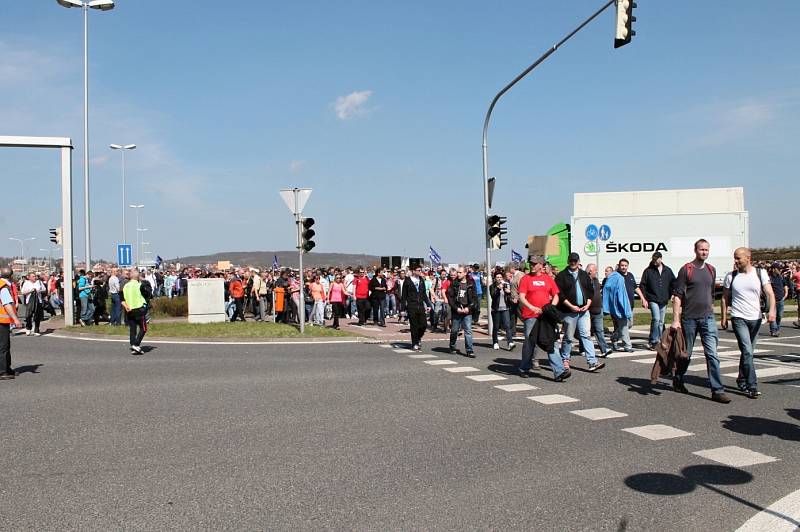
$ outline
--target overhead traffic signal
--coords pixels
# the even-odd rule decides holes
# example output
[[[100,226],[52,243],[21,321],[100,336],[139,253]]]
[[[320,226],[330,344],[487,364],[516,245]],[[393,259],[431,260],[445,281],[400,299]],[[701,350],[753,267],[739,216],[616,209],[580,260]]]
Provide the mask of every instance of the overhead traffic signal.
[[[617,0],[616,5],[616,31],[615,35],[614,48],[618,48],[631,42],[632,37],[636,34],[632,27],[636,19],[633,15],[633,9],[638,5],[632,0]]]
[[[313,218],[300,218],[301,227],[300,249],[304,252],[310,252],[315,246],[315,242],[311,239],[316,235],[315,231],[311,228],[315,222]]]
[[[56,228],[49,228],[50,236],[50,241],[55,244],[60,245],[62,244],[62,230],[61,226]]]
[[[500,249],[502,246],[508,244],[505,235],[507,234],[506,223],[508,218],[497,215],[492,215],[487,218],[487,239],[490,249]]]

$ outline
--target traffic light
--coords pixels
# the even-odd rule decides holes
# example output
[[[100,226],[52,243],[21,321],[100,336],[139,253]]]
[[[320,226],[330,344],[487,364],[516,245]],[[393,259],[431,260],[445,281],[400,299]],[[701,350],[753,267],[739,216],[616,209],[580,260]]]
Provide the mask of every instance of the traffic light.
[[[302,229],[301,230],[301,240],[300,247],[303,252],[310,252],[315,247],[315,243],[312,239],[315,235],[315,231],[311,228],[316,221],[312,218],[301,218]]]
[[[638,5],[632,0],[617,0],[616,5],[616,31],[615,35],[614,48],[618,48],[631,42],[632,37],[636,34],[632,27],[636,19],[633,15],[633,9]]]
[[[49,228],[50,236],[50,241],[55,244],[60,245],[62,244],[62,230],[61,226],[56,228]]]
[[[508,218],[497,215],[492,215],[487,218],[487,240],[491,249],[500,249],[504,245],[508,243],[505,237],[507,230],[505,226]]]

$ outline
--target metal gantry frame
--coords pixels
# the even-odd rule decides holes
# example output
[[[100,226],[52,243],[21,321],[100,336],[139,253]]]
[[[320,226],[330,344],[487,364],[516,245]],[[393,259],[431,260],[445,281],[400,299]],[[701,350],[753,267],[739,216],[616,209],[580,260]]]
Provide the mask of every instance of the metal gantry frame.
[[[74,302],[73,293],[71,288],[74,275],[73,240],[72,191],[72,139],[65,137],[0,136],[0,147],[37,148],[50,148],[61,149],[61,180],[62,242],[64,283],[64,309],[65,325],[72,325],[74,321]]]

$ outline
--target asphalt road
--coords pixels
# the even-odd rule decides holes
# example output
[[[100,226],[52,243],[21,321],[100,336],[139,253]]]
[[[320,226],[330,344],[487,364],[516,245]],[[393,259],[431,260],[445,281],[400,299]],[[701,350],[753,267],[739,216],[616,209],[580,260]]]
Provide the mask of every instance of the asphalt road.
[[[422,352],[434,357],[411,359],[412,352],[371,344],[241,346],[157,344],[143,357],[130,356],[125,344],[50,338],[13,338],[14,363],[22,373],[16,380],[0,382],[2,468],[0,472],[0,530],[137,529],[334,529],[733,530],[774,501],[800,488],[800,400],[800,332],[788,328],[781,339],[763,338],[759,362],[761,398],[753,401],[737,394],[729,406],[710,402],[703,370],[688,380],[691,396],[677,395],[665,386],[648,387],[650,352],[608,360],[608,367],[595,375],[581,370],[586,361],[573,358],[574,377],[556,384],[546,368],[527,381],[512,375],[520,352],[493,351],[482,340],[474,360],[443,353],[443,343],[425,343]],[[688,433],[652,441],[625,429],[661,424]],[[625,416],[591,420],[571,412],[600,408]],[[560,394],[577,401],[546,405],[528,398]],[[725,360],[735,360],[736,349],[727,332],[720,343]],[[495,385],[527,384],[538,389],[507,391]],[[498,381],[474,381],[476,375],[508,377]],[[477,371],[449,372],[454,367],[474,367]]]

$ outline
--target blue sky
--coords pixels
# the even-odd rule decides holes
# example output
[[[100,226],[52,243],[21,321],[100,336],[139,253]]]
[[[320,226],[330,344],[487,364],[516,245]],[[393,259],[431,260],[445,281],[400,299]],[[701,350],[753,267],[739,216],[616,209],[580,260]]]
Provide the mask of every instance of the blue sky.
[[[113,12],[90,11],[90,163],[94,255],[111,258],[121,232],[121,161],[108,143],[137,143],[127,158],[128,201],[146,204],[142,217],[153,250],[164,257],[231,250],[292,249],[294,223],[276,191],[293,185],[315,189],[305,211],[317,220],[317,251],[423,255],[432,244],[446,262],[482,258],[481,124],[489,101],[502,86],[600,5],[602,1],[378,1],[242,2],[119,0]],[[574,192],[744,185],[753,246],[796,244],[800,118],[800,42],[795,35],[800,6],[796,0],[683,2],[638,0],[635,40],[624,48],[613,50],[613,9],[608,10],[499,101],[490,130],[490,173],[497,177],[495,211],[509,217],[510,243],[521,252],[526,238],[570,217]],[[72,136],[75,145],[76,255],[82,258],[82,25],[80,9],[63,9],[52,0],[0,4],[0,135]],[[57,154],[40,151],[2,149],[0,165],[4,194],[0,225],[9,236],[35,236],[34,251],[48,243],[48,230],[60,220]],[[19,244],[0,237],[0,255],[18,254]]]

